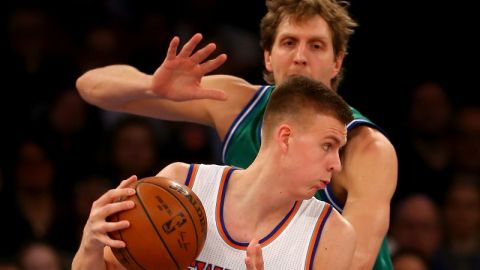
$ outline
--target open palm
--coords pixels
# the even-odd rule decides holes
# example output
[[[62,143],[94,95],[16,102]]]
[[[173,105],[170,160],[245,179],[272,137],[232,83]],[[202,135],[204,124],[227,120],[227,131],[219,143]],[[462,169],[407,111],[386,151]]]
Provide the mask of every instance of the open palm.
[[[163,98],[176,101],[183,101],[195,99],[202,99],[206,98],[211,99],[224,100],[226,97],[225,93],[219,89],[210,89],[202,88],[201,83],[202,77],[206,74],[220,67],[226,60],[226,55],[222,54],[213,59],[205,61],[216,48],[214,43],[209,44],[195,52],[193,52],[202,39],[202,34],[196,34],[186,43],[177,55],[177,49],[180,41],[178,37],[174,37],[170,43],[165,60],[159,68],[155,71],[152,81],[152,89],[154,93]]]

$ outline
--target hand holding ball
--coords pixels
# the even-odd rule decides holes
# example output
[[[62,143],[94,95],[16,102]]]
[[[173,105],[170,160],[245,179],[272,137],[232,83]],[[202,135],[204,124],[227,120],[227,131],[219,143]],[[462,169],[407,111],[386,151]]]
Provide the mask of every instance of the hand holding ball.
[[[198,197],[186,186],[164,177],[149,177],[138,180],[135,184],[136,195],[127,198],[135,202],[135,207],[129,210],[120,212],[110,217],[111,221],[127,220],[131,223],[129,228],[111,233],[111,237],[125,242],[127,247],[119,249],[111,248],[115,256],[127,269],[185,269],[198,256],[204,245],[207,234],[207,222],[204,208]]]

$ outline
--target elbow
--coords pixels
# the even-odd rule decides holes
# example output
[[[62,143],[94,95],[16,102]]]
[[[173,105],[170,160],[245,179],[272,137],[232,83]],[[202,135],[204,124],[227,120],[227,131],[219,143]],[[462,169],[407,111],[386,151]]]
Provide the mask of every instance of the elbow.
[[[99,81],[97,76],[95,75],[93,71],[89,71],[78,77],[75,84],[77,90],[79,94],[83,99],[85,101],[89,104],[101,107],[106,107],[106,104],[102,100],[106,98],[102,97],[101,85],[101,81]]]
[[[86,72],[78,78],[77,77],[76,84],[76,88],[81,97],[87,102],[91,104],[95,103],[94,102],[93,93],[95,92],[91,89],[93,88],[90,77],[90,72]]]
[[[375,258],[372,259],[372,256],[365,254],[359,254],[355,252],[349,269],[352,270],[372,270],[375,262]]]

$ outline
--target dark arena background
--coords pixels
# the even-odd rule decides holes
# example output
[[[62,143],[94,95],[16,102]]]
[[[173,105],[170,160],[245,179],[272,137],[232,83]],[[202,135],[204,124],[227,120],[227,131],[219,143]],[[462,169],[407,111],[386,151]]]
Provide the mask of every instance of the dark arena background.
[[[138,0],[2,1],[0,50],[2,62],[1,82],[0,197],[3,216],[0,225],[0,269],[35,269],[28,265],[41,261],[34,257],[39,251],[58,265],[57,269],[69,269],[93,201],[107,190],[118,185],[119,181],[133,174],[143,177],[153,175],[170,162],[220,163],[221,142],[211,129],[193,124],[170,122],[106,111],[85,103],[75,88],[75,79],[91,68],[120,63],[129,64],[151,74],[162,63],[171,37],[179,35],[182,43],[195,33],[202,32],[205,41],[218,43],[217,53],[228,53],[228,62],[215,72],[236,75],[256,84],[262,84],[263,54],[259,45],[259,23],[266,10],[263,0],[230,1],[210,0],[142,1]],[[391,220],[388,238],[394,258],[407,252],[425,261],[431,269],[480,269],[480,105],[478,80],[479,62],[479,13],[472,2],[458,1],[410,0],[396,1],[352,0],[349,10],[359,25],[351,39],[344,64],[345,76],[338,91],[348,103],[383,128],[397,150],[399,165],[398,185],[392,201]]]

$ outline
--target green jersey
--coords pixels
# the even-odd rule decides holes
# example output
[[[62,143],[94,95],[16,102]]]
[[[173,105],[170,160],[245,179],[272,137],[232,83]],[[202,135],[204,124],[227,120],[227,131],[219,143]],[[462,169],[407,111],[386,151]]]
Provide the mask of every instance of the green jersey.
[[[246,168],[252,163],[256,156],[260,147],[261,141],[261,127],[266,106],[275,87],[267,85],[260,88],[238,116],[236,117],[224,139],[222,147],[222,159],[225,164],[242,168]],[[376,262],[373,269],[376,270],[391,270],[393,268],[386,240],[385,238],[381,246]],[[354,120],[347,125],[348,132],[359,126],[366,125],[382,131],[381,129],[351,106]],[[343,205],[336,200],[328,185],[326,188],[317,192],[314,197],[329,203],[341,213],[343,209]]]

